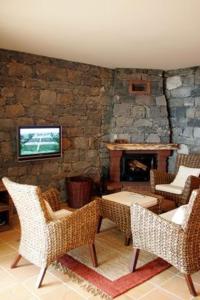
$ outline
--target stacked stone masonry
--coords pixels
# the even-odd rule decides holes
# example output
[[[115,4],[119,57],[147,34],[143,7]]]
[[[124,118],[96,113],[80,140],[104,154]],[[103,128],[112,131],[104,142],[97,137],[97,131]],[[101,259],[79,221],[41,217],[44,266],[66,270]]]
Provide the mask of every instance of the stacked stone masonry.
[[[108,69],[82,64],[44,57],[9,51],[4,50],[0,50],[0,158],[0,172],[1,176],[7,176],[19,182],[24,182],[33,184],[37,184],[45,188],[49,186],[56,186],[63,191],[65,190],[65,177],[77,175],[89,175],[93,177],[97,180],[101,169],[100,152],[102,136],[108,132],[110,120],[111,108],[111,91],[113,76],[113,71]],[[63,139],[63,154],[62,158],[43,160],[20,162],[17,161],[17,142],[16,138],[17,126],[22,125],[34,125],[62,125]]]
[[[163,90],[163,71],[159,70],[122,69],[115,70],[114,87],[113,114],[111,126],[111,139],[113,136],[119,139],[125,139],[132,143],[168,143],[170,135],[169,122],[166,99]],[[149,80],[151,85],[151,91],[150,95],[130,95],[128,89],[129,81],[138,79],[145,80]]]
[[[17,52],[6,50],[0,50],[0,172],[1,176],[8,176],[17,181],[40,185],[44,190],[49,186],[57,186],[64,194],[65,188],[65,177],[76,175],[89,175],[98,181],[103,166],[109,166],[109,157],[105,144],[115,138],[127,139],[130,143],[167,143],[172,142],[182,144],[181,151],[192,152],[200,152],[200,67],[170,71],[135,69],[117,69],[113,70],[89,65]],[[17,149],[16,130],[19,125],[63,125],[63,154],[62,158],[22,162],[17,162]],[[129,80],[138,80],[136,79],[151,80],[151,95],[130,95],[128,89]]]
[[[200,67],[192,67],[194,68],[181,69],[169,71],[165,72],[165,76],[166,96],[168,104],[168,108],[170,113],[170,119],[171,137],[173,142],[180,144],[180,149],[179,151],[186,154],[191,152],[195,153],[200,152]],[[170,160],[171,169],[174,164],[175,156]]]

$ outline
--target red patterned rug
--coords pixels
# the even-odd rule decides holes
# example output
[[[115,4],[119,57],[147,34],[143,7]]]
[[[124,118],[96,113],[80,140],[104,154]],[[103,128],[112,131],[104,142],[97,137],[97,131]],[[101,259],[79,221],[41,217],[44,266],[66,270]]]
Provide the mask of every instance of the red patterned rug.
[[[168,263],[159,258],[156,259],[137,269],[134,273],[130,273],[119,278],[113,281],[108,279],[102,275],[85,265],[75,259],[69,255],[64,255],[59,261],[61,265],[69,269],[102,291],[110,297],[114,298],[137,286],[170,267]]]
[[[92,265],[87,246],[80,247],[73,250],[59,260],[59,269],[68,274],[73,279],[78,281],[83,286],[95,293],[110,297],[110,298],[114,298],[137,286],[170,267],[168,263],[147,252],[141,251],[138,261],[138,268],[134,273],[130,273],[129,266],[132,253],[132,245],[128,246],[124,246],[124,235],[116,228],[114,224],[107,220],[103,225],[102,231],[97,235],[95,244],[97,253],[98,263],[98,267],[94,268]]]

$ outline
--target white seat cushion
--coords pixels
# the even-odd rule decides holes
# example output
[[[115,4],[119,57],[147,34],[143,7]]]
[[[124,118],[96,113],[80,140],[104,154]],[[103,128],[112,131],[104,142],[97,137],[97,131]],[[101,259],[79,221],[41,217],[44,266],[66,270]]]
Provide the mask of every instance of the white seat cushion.
[[[187,178],[192,175],[198,177],[199,177],[200,173],[200,168],[191,168],[184,166],[180,166],[177,174],[174,180],[171,184],[175,186],[184,187],[186,182]]]
[[[187,209],[188,207],[188,205],[183,205],[178,208],[167,212],[160,215],[161,217],[177,224],[182,225],[184,223]]]
[[[49,201],[44,200],[45,205],[48,213],[51,219],[53,220],[57,220],[64,217],[69,216],[72,212],[65,209],[62,209],[57,211],[53,211],[49,203],[47,202]]]
[[[156,191],[157,190],[166,192],[176,194],[182,194],[183,190],[183,187],[177,186],[176,186],[171,183],[172,184],[160,184],[155,186]]]

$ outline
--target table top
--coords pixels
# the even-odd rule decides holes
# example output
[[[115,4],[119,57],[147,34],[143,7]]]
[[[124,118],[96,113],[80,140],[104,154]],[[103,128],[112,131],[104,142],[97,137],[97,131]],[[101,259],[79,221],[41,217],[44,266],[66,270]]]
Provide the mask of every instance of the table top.
[[[127,191],[120,191],[122,192],[112,193],[114,194],[103,195],[102,198],[109,201],[117,202],[117,203],[129,206],[136,203],[146,208],[148,208],[150,207],[158,204],[158,197],[154,196],[151,196],[139,193]]]

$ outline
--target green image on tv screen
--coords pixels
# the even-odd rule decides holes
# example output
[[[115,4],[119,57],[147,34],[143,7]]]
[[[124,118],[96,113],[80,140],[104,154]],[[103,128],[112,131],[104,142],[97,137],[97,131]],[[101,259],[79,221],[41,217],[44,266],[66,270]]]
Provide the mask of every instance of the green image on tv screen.
[[[49,154],[55,154],[60,152],[60,128],[21,128],[20,131],[20,156],[32,155]]]

